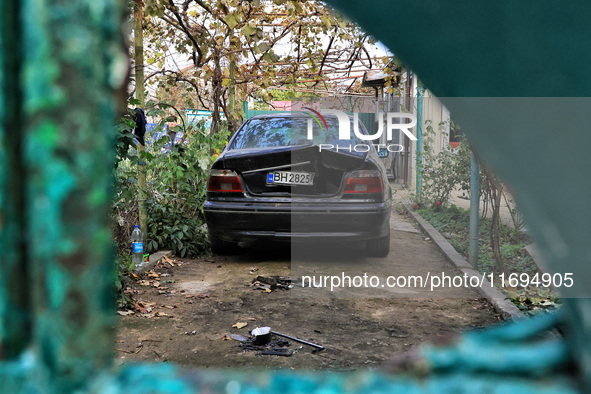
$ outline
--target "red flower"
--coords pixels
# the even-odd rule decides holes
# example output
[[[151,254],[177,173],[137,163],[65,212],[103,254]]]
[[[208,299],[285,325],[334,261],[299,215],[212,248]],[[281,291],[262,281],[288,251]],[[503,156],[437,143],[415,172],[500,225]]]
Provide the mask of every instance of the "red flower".
[[[418,205],[416,204],[414,204],[413,207],[414,210],[417,210],[418,209]]]
[[[440,201],[436,201],[435,204],[436,206],[440,206],[441,204],[441,202]]]

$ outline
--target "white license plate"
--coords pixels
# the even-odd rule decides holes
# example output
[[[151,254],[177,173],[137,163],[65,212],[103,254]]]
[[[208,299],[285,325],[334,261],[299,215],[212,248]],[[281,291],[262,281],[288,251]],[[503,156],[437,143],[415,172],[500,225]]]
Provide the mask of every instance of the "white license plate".
[[[285,171],[273,171],[268,173],[267,182],[268,184],[297,185],[312,185],[313,183],[314,174],[312,173],[293,172]]]

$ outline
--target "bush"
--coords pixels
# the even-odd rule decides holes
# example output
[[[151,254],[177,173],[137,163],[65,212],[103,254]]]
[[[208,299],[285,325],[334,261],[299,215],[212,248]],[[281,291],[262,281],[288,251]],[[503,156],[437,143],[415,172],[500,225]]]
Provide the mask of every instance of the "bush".
[[[138,166],[141,159],[146,165],[146,204],[148,215],[148,235],[144,234],[144,244],[148,253],[152,253],[160,249],[171,249],[176,256],[185,257],[198,255],[207,251],[209,246],[203,220],[203,206],[206,195],[206,184],[210,166],[227,142],[229,135],[227,127],[212,137],[202,124],[186,127],[183,142],[165,151],[164,146],[170,142],[168,136],[162,136],[138,156],[134,141],[129,139],[129,135],[135,124],[129,120],[131,115],[126,115],[119,124],[118,162],[115,168],[115,185],[116,195],[113,207],[113,231],[119,256],[129,251],[132,228],[138,223]],[[163,120],[146,137],[147,141],[169,121],[160,105],[155,105],[146,115],[159,117]],[[183,130],[181,126],[176,126],[175,131]]]
[[[117,308],[130,308],[133,304],[133,300],[130,294],[127,290],[128,286],[127,286],[130,281],[130,275],[135,267],[132,261],[131,253],[127,252],[118,256],[116,262],[116,267],[114,281],[114,285],[117,298]]]
[[[463,189],[469,190],[470,174],[470,148],[468,143],[463,138],[459,147],[453,150],[449,149],[443,149],[436,154],[434,148],[434,138],[436,134],[433,128],[431,120],[427,120],[424,134],[423,143],[422,190],[421,202],[427,202],[434,203],[439,201],[442,206],[447,205],[449,199],[452,191],[459,186]],[[439,132],[444,136],[447,135],[446,130],[451,121],[438,123]]]

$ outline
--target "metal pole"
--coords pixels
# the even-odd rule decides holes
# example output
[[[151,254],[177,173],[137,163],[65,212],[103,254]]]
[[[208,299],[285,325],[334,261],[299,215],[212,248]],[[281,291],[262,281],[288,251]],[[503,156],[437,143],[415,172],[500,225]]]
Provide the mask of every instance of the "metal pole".
[[[422,188],[422,122],[423,124],[422,118],[423,90],[421,87],[417,87],[417,146],[416,150],[417,154],[416,161],[416,193],[419,199],[421,198]]]
[[[135,62],[135,74],[136,96],[139,108],[143,108],[145,104],[144,85],[143,42],[143,0],[136,0],[135,26],[134,37],[135,54],[134,58]],[[145,204],[146,198],[146,167],[142,156],[145,151],[145,146],[138,143],[138,153],[140,157],[138,172],[139,172],[139,195],[138,200],[139,226],[145,241],[147,238],[147,213]]]
[[[471,172],[470,195],[470,218],[469,241],[469,261],[472,266],[476,267],[478,262],[478,232],[479,220],[480,182],[480,170],[478,162],[473,151],[471,151]]]
[[[248,119],[248,101],[244,100],[243,103],[244,120]]]

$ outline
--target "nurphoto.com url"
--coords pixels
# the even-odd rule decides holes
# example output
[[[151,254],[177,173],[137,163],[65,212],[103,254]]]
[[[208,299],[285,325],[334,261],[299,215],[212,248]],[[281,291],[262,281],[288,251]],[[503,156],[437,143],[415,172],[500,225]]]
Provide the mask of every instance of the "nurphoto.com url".
[[[530,286],[546,288],[551,287],[557,288],[562,287],[571,288],[574,284],[573,273],[541,274],[537,273],[532,275],[525,273],[497,274],[491,273],[484,275],[450,275],[443,272],[435,274],[428,272],[425,276],[413,275],[388,276],[384,278],[366,273],[362,275],[348,275],[342,271],[341,275],[302,275],[301,280],[302,287],[331,289],[330,290],[353,288],[390,288],[427,289],[431,291],[443,288],[465,288],[492,287],[496,284],[500,287],[526,287]]]

